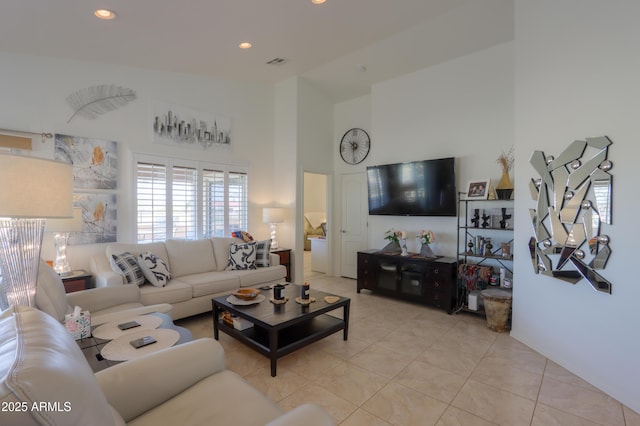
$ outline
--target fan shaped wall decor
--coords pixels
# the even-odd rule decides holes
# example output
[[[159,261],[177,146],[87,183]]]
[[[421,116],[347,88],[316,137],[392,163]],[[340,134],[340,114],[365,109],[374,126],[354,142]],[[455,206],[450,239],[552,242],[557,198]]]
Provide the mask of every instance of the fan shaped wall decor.
[[[136,94],[134,90],[119,86],[113,85],[101,85],[91,86],[77,91],[68,96],[66,100],[74,111],[66,123],[68,123],[75,117],[79,115],[89,119],[95,119],[100,115],[123,106],[136,99]]]

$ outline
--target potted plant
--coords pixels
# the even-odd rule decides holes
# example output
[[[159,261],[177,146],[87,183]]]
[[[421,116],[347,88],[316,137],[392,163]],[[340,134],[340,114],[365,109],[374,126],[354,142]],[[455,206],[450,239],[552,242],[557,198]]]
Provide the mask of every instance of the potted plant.
[[[421,230],[417,235],[418,239],[421,244],[421,249],[420,254],[422,257],[435,258],[435,255],[430,247],[431,243],[435,242],[435,235],[432,230],[425,231],[427,230]]]

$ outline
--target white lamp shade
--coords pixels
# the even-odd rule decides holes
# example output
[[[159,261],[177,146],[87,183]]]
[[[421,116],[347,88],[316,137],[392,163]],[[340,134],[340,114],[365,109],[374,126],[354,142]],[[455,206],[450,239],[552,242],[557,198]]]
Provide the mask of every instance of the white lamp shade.
[[[82,210],[79,208],[73,208],[73,218],[51,219],[47,220],[45,226],[45,232],[52,233],[57,233],[78,232],[82,230]]]
[[[284,208],[263,208],[263,223],[280,223],[284,222]]]
[[[71,165],[54,161],[32,157],[9,155],[0,155],[0,217],[19,218],[72,218],[72,169]]]

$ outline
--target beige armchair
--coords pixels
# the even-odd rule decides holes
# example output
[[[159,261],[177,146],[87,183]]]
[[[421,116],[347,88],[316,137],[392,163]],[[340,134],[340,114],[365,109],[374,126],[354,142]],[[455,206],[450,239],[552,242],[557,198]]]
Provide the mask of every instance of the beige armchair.
[[[238,375],[225,369],[224,352],[220,344],[213,339],[205,338],[157,351],[103,370],[94,375],[79,347],[63,326],[53,318],[36,309],[25,307],[11,307],[0,314],[0,400],[5,408],[0,413],[0,424],[13,425],[169,425],[217,424],[222,425],[321,426],[334,424],[331,418],[321,407],[307,403],[286,413]]]
[[[36,291],[36,304],[39,309],[49,314],[60,322],[64,322],[65,314],[71,313],[75,306],[79,306],[84,310],[88,310],[91,314],[91,322],[93,326],[138,315],[155,312],[164,313],[171,316],[172,306],[168,304],[144,305],[140,302],[140,289],[135,285],[126,285],[86,290],[66,294],[63,283],[57,273],[44,262],[40,262]]]

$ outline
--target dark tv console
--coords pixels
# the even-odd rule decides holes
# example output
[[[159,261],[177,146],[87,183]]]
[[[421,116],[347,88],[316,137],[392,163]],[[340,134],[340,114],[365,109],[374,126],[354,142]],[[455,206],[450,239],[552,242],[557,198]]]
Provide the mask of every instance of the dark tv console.
[[[440,257],[435,259],[422,257],[415,253],[411,253],[407,256],[375,250],[359,251],[358,254],[357,293],[364,289],[385,295],[408,300],[443,309],[451,314],[456,304],[456,270],[457,262],[456,258]]]

